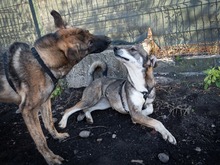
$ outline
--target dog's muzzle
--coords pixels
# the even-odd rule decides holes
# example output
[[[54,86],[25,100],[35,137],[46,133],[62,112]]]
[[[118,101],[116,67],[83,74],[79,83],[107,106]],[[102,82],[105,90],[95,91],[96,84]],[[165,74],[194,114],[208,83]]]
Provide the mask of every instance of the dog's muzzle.
[[[111,42],[111,39],[109,37],[100,35],[99,35],[95,36],[95,37],[93,41],[93,47],[92,45],[91,50],[88,51],[91,53],[99,53],[105,50],[106,49],[107,49]]]

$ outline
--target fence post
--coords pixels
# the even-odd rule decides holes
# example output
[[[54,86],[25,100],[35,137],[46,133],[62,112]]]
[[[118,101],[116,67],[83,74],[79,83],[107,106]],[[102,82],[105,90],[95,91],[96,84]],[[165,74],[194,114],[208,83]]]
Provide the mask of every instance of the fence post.
[[[39,27],[39,26],[36,15],[34,7],[32,0],[29,0],[29,4],[31,11],[34,23],[38,38],[42,37],[41,36],[41,33]]]

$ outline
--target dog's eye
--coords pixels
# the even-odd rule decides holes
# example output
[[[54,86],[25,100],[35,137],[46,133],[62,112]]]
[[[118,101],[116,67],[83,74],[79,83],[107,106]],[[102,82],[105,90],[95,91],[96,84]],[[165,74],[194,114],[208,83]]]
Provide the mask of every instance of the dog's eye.
[[[133,47],[131,49],[129,49],[133,52],[137,50]]]

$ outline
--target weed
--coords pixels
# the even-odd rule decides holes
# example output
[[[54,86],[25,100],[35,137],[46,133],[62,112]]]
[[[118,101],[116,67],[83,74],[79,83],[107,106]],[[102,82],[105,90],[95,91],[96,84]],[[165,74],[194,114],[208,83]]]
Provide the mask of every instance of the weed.
[[[51,96],[52,99],[54,99],[62,94],[63,90],[67,87],[67,84],[65,80],[59,80],[56,87],[52,93]]]
[[[204,89],[208,89],[210,85],[215,84],[219,89],[220,87],[220,67],[214,67],[210,69],[208,69],[205,71],[204,71],[206,75],[206,77],[204,79]]]

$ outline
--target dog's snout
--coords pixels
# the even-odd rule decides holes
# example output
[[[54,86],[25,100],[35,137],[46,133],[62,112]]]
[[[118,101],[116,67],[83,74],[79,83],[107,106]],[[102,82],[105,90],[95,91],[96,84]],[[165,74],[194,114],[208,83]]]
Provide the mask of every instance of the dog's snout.
[[[106,41],[109,45],[112,41],[111,40],[111,38],[106,36]]]
[[[116,52],[120,49],[117,47],[115,47],[113,48],[114,52]]]

